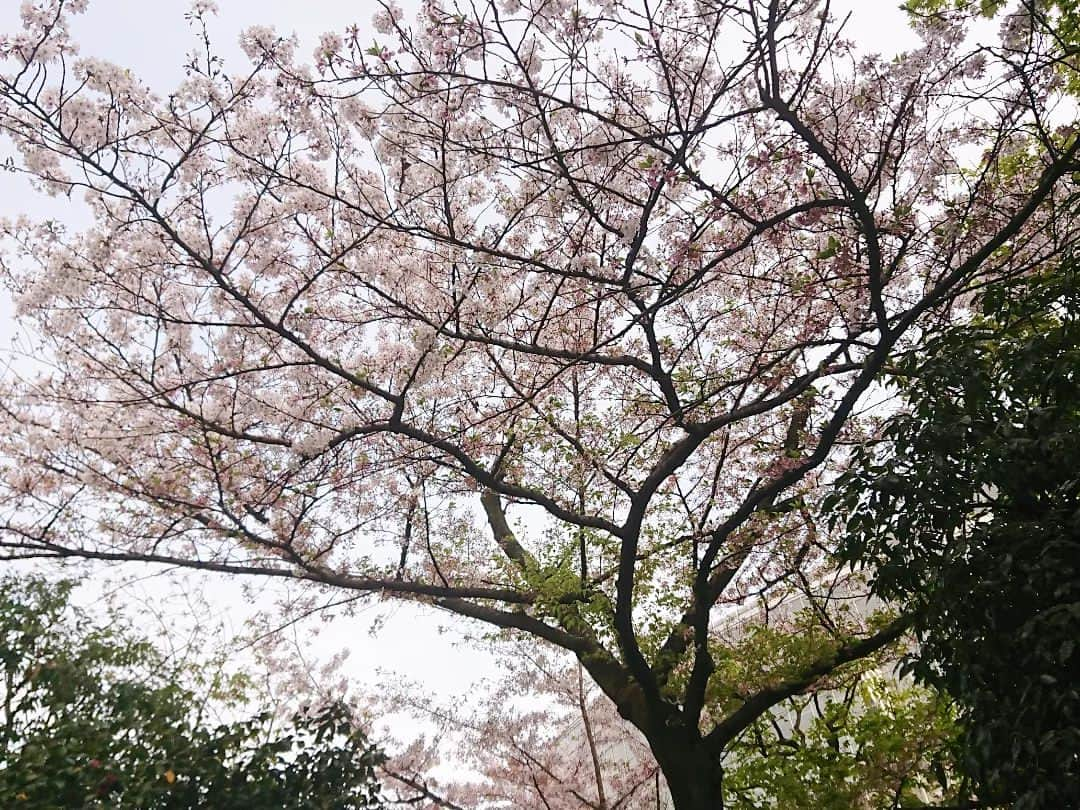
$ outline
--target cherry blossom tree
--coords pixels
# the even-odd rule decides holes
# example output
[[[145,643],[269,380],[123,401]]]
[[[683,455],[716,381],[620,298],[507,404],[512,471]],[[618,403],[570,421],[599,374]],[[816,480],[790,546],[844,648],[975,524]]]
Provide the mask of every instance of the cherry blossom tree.
[[[650,810],[665,796],[658,768],[641,734],[617,715],[614,705],[591,683],[582,666],[519,642],[496,683],[476,701],[449,703],[431,698],[414,685],[388,690],[375,701],[375,717],[397,709],[429,722],[430,733],[412,740],[382,767],[386,795],[399,803],[425,810],[472,807],[547,808],[554,810]]]
[[[41,373],[10,374],[3,391],[3,548],[8,556],[151,561],[409,599],[566,649],[648,744],[679,810],[722,807],[723,754],[765,711],[900,638],[910,616],[858,618],[841,610],[852,594],[832,573],[832,543],[815,510],[848,446],[875,439],[873,402],[896,354],[963,313],[968,296],[983,286],[1045,265],[1076,241],[1075,226],[1056,204],[1077,167],[1077,139],[1059,102],[1070,66],[1039,14],[1006,13],[995,45],[971,45],[966,13],[936,15],[918,24],[922,45],[893,59],[861,54],[825,3],[814,0],[481,0],[425,4],[414,21],[388,2],[375,18],[375,36],[358,28],[323,37],[309,65],[289,38],[256,26],[241,37],[250,65],[227,70],[206,32],[207,0],[192,6],[197,45],[180,86],[161,95],[118,64],[79,55],[67,26],[86,0],[25,2],[22,30],[1,40],[0,127],[16,148],[7,165],[91,211],[86,230],[22,218],[3,223],[3,269],[21,318],[35,330]],[[787,652],[746,673],[715,630],[727,613],[752,601],[765,614],[794,591],[803,591],[811,622],[792,622]]]

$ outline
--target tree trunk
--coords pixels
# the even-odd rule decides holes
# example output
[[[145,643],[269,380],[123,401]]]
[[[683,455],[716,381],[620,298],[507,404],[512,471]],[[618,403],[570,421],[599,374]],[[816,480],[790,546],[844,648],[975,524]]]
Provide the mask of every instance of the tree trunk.
[[[675,810],[722,810],[724,803],[722,791],[723,771],[720,762],[709,753],[699,738],[695,739],[684,731],[669,731],[654,739],[650,737],[650,746],[665,777]]]

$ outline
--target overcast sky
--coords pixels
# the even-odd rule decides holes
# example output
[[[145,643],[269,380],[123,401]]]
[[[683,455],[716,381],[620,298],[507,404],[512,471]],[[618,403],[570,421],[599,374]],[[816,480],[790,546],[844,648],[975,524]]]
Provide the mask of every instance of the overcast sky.
[[[190,0],[90,0],[89,10],[79,18],[73,30],[85,54],[104,57],[129,68],[155,88],[167,89],[182,78],[182,62],[193,41],[184,16]],[[217,45],[235,70],[246,63],[235,42],[241,29],[254,24],[271,25],[282,33],[296,33],[301,43],[300,54],[311,54],[319,34],[329,30],[339,31],[354,23],[367,28],[378,5],[367,0],[218,0],[219,12],[212,28]],[[834,17],[841,18],[851,11],[848,34],[869,49],[892,54],[917,42],[907,27],[898,0],[833,0]],[[18,23],[18,1],[0,0],[0,30],[9,31]],[[416,0],[398,0],[404,8],[420,6]]]

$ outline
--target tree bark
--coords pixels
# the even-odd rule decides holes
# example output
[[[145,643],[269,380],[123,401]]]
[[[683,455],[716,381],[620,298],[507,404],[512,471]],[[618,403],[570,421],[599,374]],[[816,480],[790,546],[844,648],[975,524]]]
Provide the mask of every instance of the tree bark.
[[[724,806],[722,788],[723,770],[720,762],[701,739],[682,729],[665,729],[659,733],[647,735],[650,746],[664,775],[672,801],[674,810],[722,810]]]

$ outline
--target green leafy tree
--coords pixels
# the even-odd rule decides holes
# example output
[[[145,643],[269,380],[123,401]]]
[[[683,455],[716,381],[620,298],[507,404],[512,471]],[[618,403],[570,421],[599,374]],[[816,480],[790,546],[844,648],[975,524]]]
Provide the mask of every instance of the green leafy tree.
[[[784,711],[758,721],[740,739],[727,772],[728,805],[737,810],[768,810],[772,808],[816,808],[820,810],[848,810],[861,807],[898,808],[925,806],[928,801],[955,800],[965,789],[955,770],[955,744],[958,731],[950,702],[934,690],[912,684],[903,684],[881,673],[867,673],[855,678],[844,689],[794,698],[783,707]]]
[[[244,720],[213,724],[206,719],[211,705],[225,714],[242,709],[242,680],[205,677],[190,666],[177,665],[116,617],[105,626],[70,604],[71,583],[49,583],[42,579],[10,576],[0,582],[0,806],[15,808],[169,808],[224,807],[348,810],[380,807],[374,770],[383,758],[355,725],[343,704],[297,713],[283,727],[275,724],[269,712]]]
[[[1006,801],[1016,808],[1080,807],[1080,669],[1080,481],[1075,460],[1080,457],[1080,271],[1074,261],[1059,268],[991,288],[981,297],[981,314],[968,325],[946,330],[900,370],[911,376],[903,391],[911,407],[889,421],[886,448],[865,448],[842,484],[839,505],[848,529],[847,558],[874,566],[877,591],[918,609],[921,646],[914,668],[919,676],[948,690],[959,702],[965,727],[965,766],[980,784],[982,801]]]

